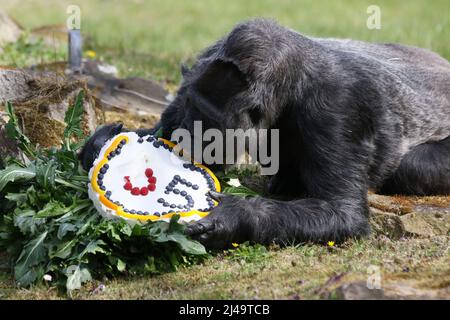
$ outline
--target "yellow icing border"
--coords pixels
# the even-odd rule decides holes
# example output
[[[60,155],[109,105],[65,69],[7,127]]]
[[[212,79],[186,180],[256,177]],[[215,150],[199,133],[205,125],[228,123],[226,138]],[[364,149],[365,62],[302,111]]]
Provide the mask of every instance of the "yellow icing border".
[[[128,144],[129,138],[124,135],[119,135],[105,152],[103,157],[95,167],[94,167],[91,179],[91,184],[95,192],[99,194],[99,201],[107,207],[115,211],[117,215],[125,218],[145,221],[149,220],[154,221],[171,218],[173,215],[177,214],[181,217],[189,217],[194,215],[198,215],[203,218],[209,214],[209,212],[203,212],[195,210],[184,212],[169,213],[159,217],[152,215],[145,216],[137,214],[132,214],[124,212],[124,208],[113,203],[104,196],[106,191],[101,190],[97,183],[98,174],[103,165],[109,162],[107,157],[111,151],[115,150],[120,142],[125,139]],[[220,192],[221,189],[219,181],[212,171],[203,165],[189,159],[194,165],[203,169],[211,176],[214,182],[217,192]],[[163,138],[158,139],[173,149],[175,144]],[[216,201],[213,202],[217,205]]]

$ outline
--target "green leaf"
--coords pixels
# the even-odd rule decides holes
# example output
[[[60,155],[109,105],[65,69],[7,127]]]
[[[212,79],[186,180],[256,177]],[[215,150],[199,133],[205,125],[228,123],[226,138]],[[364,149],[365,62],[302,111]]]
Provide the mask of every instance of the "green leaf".
[[[46,258],[46,252],[44,244],[44,241],[47,236],[48,231],[42,232],[42,234],[25,245],[18,259],[17,258],[15,269],[14,267],[16,281],[22,286],[27,286],[32,283],[35,279],[35,275],[29,273],[32,271],[32,267],[45,260]]]
[[[35,210],[29,209],[24,210],[16,209],[13,216],[13,222],[14,226],[18,227],[23,235],[28,235],[34,236],[42,225],[45,223],[45,219],[37,219]]]
[[[122,259],[117,259],[117,264],[116,266],[118,271],[121,272],[125,271],[126,267],[126,263],[121,260]]]
[[[161,233],[158,238],[155,239],[155,242],[161,242],[159,243],[171,241],[176,243],[180,246],[183,251],[189,254],[197,255],[201,255],[206,254],[206,251],[204,246],[198,242],[193,240],[191,240],[186,236],[183,234],[179,233],[169,234]]]
[[[16,206],[20,206],[25,203],[27,202],[28,198],[26,193],[9,193],[4,197],[7,199],[16,203]]]
[[[224,188],[223,192],[226,193],[242,197],[254,196],[258,196],[258,193],[246,187],[241,185],[242,186],[234,187],[232,186]]]
[[[86,268],[82,268],[78,265],[77,267],[73,265],[68,267],[66,273],[67,279],[66,284],[66,288],[69,293],[74,290],[82,288],[81,287],[81,286],[84,282],[91,281],[92,279],[91,275],[88,269]]]
[[[50,253],[50,258],[54,258],[55,257],[59,258],[64,259],[68,258],[72,252],[72,249],[75,245],[77,243],[77,239],[72,239],[72,240],[65,243],[61,243],[54,252]]]
[[[55,201],[50,201],[45,205],[43,209],[39,211],[36,215],[36,218],[47,218],[51,217],[60,216],[66,213],[71,210],[70,206],[69,209],[59,202]]]
[[[81,127],[81,123],[82,117],[84,110],[83,104],[84,98],[84,91],[80,90],[78,94],[74,104],[70,107],[68,109],[65,115],[64,120],[66,124],[66,127],[64,131],[63,136],[65,143],[66,150],[70,150],[70,138],[74,135],[77,137],[82,137],[83,131]]]
[[[19,182],[28,181],[34,178],[36,174],[34,170],[31,168],[22,168],[13,166],[0,171],[0,192],[4,189],[7,184],[13,182]]]
[[[50,188],[54,189],[55,187],[55,183],[56,163],[51,160],[45,163],[40,163],[37,165],[35,170],[36,174],[36,180],[44,189],[45,190],[49,190]]]
[[[6,102],[6,111],[9,117],[9,120],[5,127],[6,135],[12,140],[17,142],[19,147],[23,152],[29,156],[34,157],[35,155],[29,139],[22,131],[19,125],[19,122],[15,114],[13,106],[10,102]]]
[[[58,239],[62,240],[67,233],[72,232],[77,230],[77,226],[71,223],[61,223],[63,224],[59,225],[57,235]]]
[[[156,138],[161,138],[163,135],[163,128],[161,127],[152,135]]]
[[[89,253],[89,254],[104,253],[106,254],[107,253],[105,249],[104,249],[99,245],[106,245],[106,243],[102,240],[94,240],[93,242],[92,240],[80,254],[78,257],[78,259],[82,259],[85,255]]]

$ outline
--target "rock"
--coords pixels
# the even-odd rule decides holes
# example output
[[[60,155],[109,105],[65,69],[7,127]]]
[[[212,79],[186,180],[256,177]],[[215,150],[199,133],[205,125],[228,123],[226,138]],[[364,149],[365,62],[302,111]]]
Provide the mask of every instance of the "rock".
[[[394,213],[398,215],[406,214],[411,212],[412,210],[411,206],[410,206],[409,202],[405,202],[399,201],[399,198],[395,198],[390,196],[381,195],[369,193],[368,196],[368,200],[370,207],[378,209],[382,211]]]
[[[29,83],[32,79],[32,76],[28,73],[22,70],[14,69],[5,69],[0,68],[0,104],[3,105],[7,101],[15,102],[16,101],[22,101],[26,99],[31,93]]]
[[[13,42],[17,41],[20,36],[23,32],[23,28],[13,19],[5,12],[4,11],[0,11],[0,47],[6,44],[6,43]],[[1,48],[0,51],[1,53]]]
[[[0,70],[0,102],[4,102],[9,101],[13,103],[17,115],[24,127],[25,134],[29,137],[32,142],[44,147],[59,146],[61,142],[62,134],[65,128],[64,118],[66,110],[74,103],[79,91],[83,89],[85,92],[85,97],[84,106],[85,112],[82,123],[85,134],[90,134],[94,132],[97,126],[99,120],[102,116],[99,110],[98,103],[91,95],[85,82],[80,80],[69,79],[52,73],[44,73],[40,74],[36,72],[32,73],[21,70]]]
[[[123,79],[116,76],[118,72],[116,67],[97,60],[83,60],[83,70],[81,75],[71,75],[71,77],[82,81],[86,81],[91,93],[102,105],[104,113],[104,119],[105,123],[122,122],[126,128],[130,129],[147,128],[153,127],[159,120],[161,114],[168,103],[168,92],[158,83],[149,79],[138,78],[136,77]],[[29,71],[38,73],[47,72],[61,73],[63,74],[68,72],[66,62],[61,61],[38,65],[30,67]]]
[[[168,92],[157,83],[149,79],[137,78],[128,78],[124,79],[116,78],[115,72],[111,72],[112,68],[104,63],[93,60],[86,60],[83,64],[83,73],[82,77],[86,79],[89,87],[97,98],[100,99],[106,110],[124,111],[144,117],[147,115],[152,115],[159,116],[168,103],[167,98]]]
[[[371,214],[370,220],[373,231],[377,234],[382,234],[391,238],[396,239],[405,236],[415,236],[424,237],[442,235],[448,235],[450,231],[450,197],[441,196],[429,197],[392,197],[370,194],[369,199]]]
[[[415,236],[427,237],[431,236],[444,235],[448,235],[450,232],[450,214],[431,210],[427,212],[415,212],[399,217],[406,235]]]
[[[405,283],[398,282],[383,284],[380,289],[369,289],[364,281],[357,281],[354,282],[343,284],[330,294],[329,297],[341,300],[413,300],[446,299],[450,299],[450,289],[448,288],[432,289],[424,288],[417,288]]]
[[[375,208],[371,208],[370,224],[373,232],[378,235],[383,235],[388,237],[392,239],[399,239],[405,235],[405,230],[403,225],[399,217],[393,213],[385,212]]]
[[[337,288],[330,296],[336,299],[341,300],[383,300],[387,298],[384,293],[382,289],[369,289],[366,284],[367,283],[360,281],[362,282],[347,283]]]

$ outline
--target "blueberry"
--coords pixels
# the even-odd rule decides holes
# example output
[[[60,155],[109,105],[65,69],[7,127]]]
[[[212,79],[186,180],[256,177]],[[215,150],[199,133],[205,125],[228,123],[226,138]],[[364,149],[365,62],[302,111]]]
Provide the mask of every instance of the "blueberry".
[[[185,191],[181,191],[180,194],[182,196],[186,196],[187,194],[187,192]]]
[[[156,201],[159,203],[163,203],[166,201],[162,198],[160,198]]]
[[[142,215],[144,213],[141,211],[137,211],[137,214]]]
[[[180,182],[182,184],[186,184],[186,179],[181,179]]]
[[[192,184],[191,182],[187,182],[186,184],[189,188],[190,186],[191,188]]]
[[[137,140],[138,142],[139,143],[143,143],[144,139],[141,137]]]
[[[175,180],[179,180],[182,178],[178,175],[176,175],[172,178]]]
[[[171,203],[170,208],[173,208],[171,209],[178,207],[174,204],[172,204]]]
[[[109,169],[109,164],[104,164],[103,168],[108,169]]]
[[[170,190],[165,190],[164,193],[166,194],[170,194]]]
[[[155,148],[159,148],[160,145],[159,145],[158,141],[155,141],[154,140],[153,145]]]
[[[192,187],[194,190],[198,190],[199,188],[199,186],[194,184]]]
[[[126,139],[122,139],[120,142],[121,146],[122,145],[126,144]]]
[[[108,170],[104,167],[103,166],[100,170],[101,175],[102,174],[105,174],[107,171]]]
[[[156,212],[152,215],[159,217],[162,215],[158,212]]]
[[[180,194],[180,190],[175,188],[174,190],[173,188],[173,193],[176,194]]]
[[[183,166],[185,168],[189,168],[190,164],[188,163],[184,163]]]
[[[109,154],[107,157],[108,160],[111,160],[112,158]]]
[[[165,207],[167,207],[171,205],[167,202],[164,202],[163,205]]]
[[[99,179],[98,181],[97,179],[97,183],[100,187],[101,186],[103,185],[103,181]]]
[[[130,212],[133,214],[136,214],[136,210],[132,209]]]
[[[183,209],[184,206],[182,205],[178,205],[177,208],[182,209]]]
[[[115,151],[116,155],[122,154],[121,153],[121,149],[118,149]]]
[[[150,136],[151,137],[148,137],[146,141],[149,142],[153,142],[154,141],[154,137]]]
[[[112,192],[110,191],[106,191],[106,196],[109,196],[107,197],[111,196]]]

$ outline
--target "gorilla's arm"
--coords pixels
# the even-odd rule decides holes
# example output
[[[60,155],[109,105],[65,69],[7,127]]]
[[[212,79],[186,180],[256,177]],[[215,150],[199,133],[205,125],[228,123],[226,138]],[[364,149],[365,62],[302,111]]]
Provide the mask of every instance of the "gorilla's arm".
[[[368,233],[367,177],[366,156],[367,152],[359,141],[358,133],[355,129],[353,115],[348,114],[344,117],[340,113],[340,119],[331,119],[335,116],[330,113],[321,114],[316,117],[310,117],[303,112],[297,119],[302,140],[308,142],[298,145],[297,163],[299,175],[298,180],[308,198],[283,201],[260,197],[246,199],[228,195],[218,194],[211,195],[219,201],[219,205],[205,218],[187,227],[187,233],[195,237],[210,248],[221,248],[229,246],[233,242],[252,241],[262,243],[284,243],[314,241],[342,241],[346,238],[362,236]],[[309,110],[318,112],[318,108]],[[348,129],[353,126],[353,131]]]

